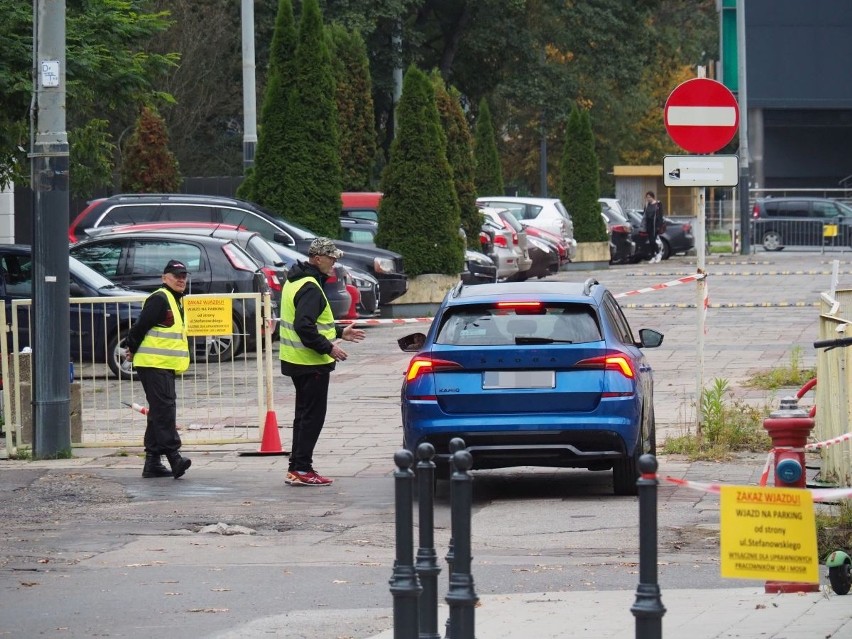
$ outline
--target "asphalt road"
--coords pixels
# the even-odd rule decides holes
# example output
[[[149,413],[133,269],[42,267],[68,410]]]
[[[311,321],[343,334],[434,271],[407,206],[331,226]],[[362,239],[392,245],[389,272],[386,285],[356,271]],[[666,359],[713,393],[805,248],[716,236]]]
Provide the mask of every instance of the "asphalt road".
[[[0,462],[0,636],[125,637],[243,637],[270,636],[320,639],[365,638],[392,626],[388,585],[394,559],[393,454],[399,444],[398,387],[408,356],[394,349],[397,337],[414,330],[409,326],[371,328],[366,342],[349,346],[350,357],[331,381],[333,406],[317,452],[317,468],[337,480],[329,489],[301,489],[284,486],[285,457],[239,457],[231,446],[189,450],[194,465],[182,480],[141,480],[141,458],[104,449],[77,449],[75,459],[52,462]],[[629,589],[637,584],[637,500],[612,495],[611,472],[518,469],[475,473],[473,523],[473,572],[478,593]],[[773,404],[778,396],[744,389],[741,384],[751,373],[788,363],[792,347],[801,347],[804,365],[813,365],[819,293],[830,286],[831,260],[845,255],[759,253],[751,257],[708,260],[710,303],[704,340],[705,380],[723,376],[748,401]],[[656,375],[657,419],[663,435],[684,431],[693,424],[697,353],[694,283],[623,299],[632,327],[655,327],[667,335],[663,346],[647,353]],[[740,587],[749,583],[718,577],[718,499],[666,483],[660,487],[660,587]],[[674,258],[667,263],[613,268],[593,273],[560,272],[559,279],[595,277],[616,292],[648,287],[695,271],[694,258]],[[661,456],[661,473],[701,481],[754,484],[765,458],[755,454],[724,463],[694,463]],[[436,507],[436,545],[439,558],[445,554],[449,535],[449,509],[444,485]],[[275,387],[280,424],[288,423],[291,392],[284,380]],[[237,535],[203,532],[203,527],[220,522]],[[849,280],[850,266],[842,262],[840,282]]]

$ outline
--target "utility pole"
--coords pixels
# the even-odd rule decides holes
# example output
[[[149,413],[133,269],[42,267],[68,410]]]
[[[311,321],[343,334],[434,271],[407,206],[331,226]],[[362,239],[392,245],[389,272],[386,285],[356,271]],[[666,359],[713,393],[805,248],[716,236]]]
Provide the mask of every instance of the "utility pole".
[[[257,140],[256,90],[255,45],[255,37],[254,33],[255,25],[253,0],[241,0],[242,67],[243,89],[243,105],[244,111],[243,160],[244,172],[253,165]]]
[[[69,148],[66,129],[66,63],[65,0],[37,0],[36,76],[34,90],[37,96],[37,129],[31,154],[34,200],[33,223],[33,292],[31,343],[33,352],[33,458],[54,458],[70,449],[70,391],[69,372],[70,350],[69,293],[69,254],[66,233],[60,232],[69,225]]]
[[[748,127],[748,108],[746,84],[747,80],[746,65],[745,10],[745,0],[737,0],[736,9],[738,83],[738,93],[737,98],[740,112],[739,135],[740,144],[739,149],[739,184],[737,190],[739,197],[741,249],[739,254],[746,255],[751,251],[749,196],[750,175],[749,170]]]

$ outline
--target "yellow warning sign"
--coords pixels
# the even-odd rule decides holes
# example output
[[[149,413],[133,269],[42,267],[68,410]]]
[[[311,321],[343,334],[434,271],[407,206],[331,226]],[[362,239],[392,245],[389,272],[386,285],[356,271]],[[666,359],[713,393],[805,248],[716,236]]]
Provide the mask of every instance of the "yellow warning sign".
[[[829,237],[833,238],[838,236],[838,224],[828,224],[824,226],[824,237]]]
[[[223,297],[210,297],[186,296],[183,300],[187,325],[187,335],[194,336],[229,335],[233,333],[232,314],[232,299]]]
[[[768,487],[722,486],[720,495],[721,521],[721,577],[756,579],[814,583],[819,583],[819,570],[817,544],[812,495],[808,490]]]

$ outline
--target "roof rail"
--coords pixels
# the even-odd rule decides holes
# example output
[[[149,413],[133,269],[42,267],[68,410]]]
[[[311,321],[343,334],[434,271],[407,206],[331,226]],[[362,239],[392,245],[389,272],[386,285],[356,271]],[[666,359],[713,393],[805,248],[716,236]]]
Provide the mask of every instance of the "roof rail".
[[[459,296],[462,291],[464,287],[463,281],[459,281],[451,291],[450,293],[451,297],[455,298]]]
[[[583,288],[583,295],[590,295],[592,286],[600,285],[596,279],[592,278],[588,278],[584,283]]]

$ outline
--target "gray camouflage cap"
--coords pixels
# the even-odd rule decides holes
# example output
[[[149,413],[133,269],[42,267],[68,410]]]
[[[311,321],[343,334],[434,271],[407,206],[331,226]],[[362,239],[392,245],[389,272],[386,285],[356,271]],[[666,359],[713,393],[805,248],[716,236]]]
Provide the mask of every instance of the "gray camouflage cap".
[[[336,259],[341,257],[345,254],[336,247],[331,239],[324,237],[317,237],[312,242],[309,248],[308,254],[309,256],[318,255],[323,255],[332,257]]]

